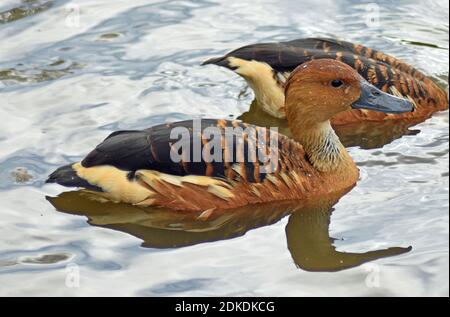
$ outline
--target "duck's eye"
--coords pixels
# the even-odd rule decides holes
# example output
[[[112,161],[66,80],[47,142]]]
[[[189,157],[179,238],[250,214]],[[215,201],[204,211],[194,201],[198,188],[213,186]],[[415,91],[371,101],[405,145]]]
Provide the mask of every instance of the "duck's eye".
[[[331,82],[331,86],[335,88],[338,88],[342,86],[343,85],[343,81],[341,80],[335,79],[337,80],[332,80]]]

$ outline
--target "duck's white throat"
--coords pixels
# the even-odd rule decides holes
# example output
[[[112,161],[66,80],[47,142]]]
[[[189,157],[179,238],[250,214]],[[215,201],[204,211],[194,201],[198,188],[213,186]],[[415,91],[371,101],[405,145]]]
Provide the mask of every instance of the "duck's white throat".
[[[308,128],[306,133],[301,133],[300,142],[304,147],[310,161],[315,168],[323,172],[328,172],[337,169],[345,160],[348,155],[345,149],[332,127],[329,121],[326,122],[315,124],[313,128]]]

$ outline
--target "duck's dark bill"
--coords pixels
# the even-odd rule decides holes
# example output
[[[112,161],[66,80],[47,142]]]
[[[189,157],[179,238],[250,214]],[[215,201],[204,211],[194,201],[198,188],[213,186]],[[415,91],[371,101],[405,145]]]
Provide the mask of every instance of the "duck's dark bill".
[[[412,112],[414,108],[413,104],[409,101],[405,99],[393,96],[384,92],[380,90],[376,87],[372,85],[365,80],[361,80],[361,95],[359,100],[352,104],[352,108],[357,109],[363,109],[396,114],[408,112]]]

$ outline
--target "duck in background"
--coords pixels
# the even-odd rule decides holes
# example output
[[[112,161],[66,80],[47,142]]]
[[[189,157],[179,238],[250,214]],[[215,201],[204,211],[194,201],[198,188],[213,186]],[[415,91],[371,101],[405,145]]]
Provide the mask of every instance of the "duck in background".
[[[309,199],[349,191],[356,183],[359,177],[359,170],[331,127],[330,118],[353,109],[364,109],[392,113],[408,113],[415,109],[411,101],[385,93],[369,83],[347,64],[332,59],[318,59],[302,64],[290,76],[285,85],[286,103],[286,117],[295,140],[280,134],[271,135],[270,139],[276,142],[276,160],[269,161],[274,170],[262,173],[265,162],[253,159],[246,153],[239,153],[239,142],[245,143],[247,151],[251,150],[249,137],[226,139],[225,132],[227,127],[237,127],[259,129],[243,123],[220,120],[202,120],[201,130],[190,133],[188,141],[190,146],[196,142],[193,138],[201,136],[202,154],[208,145],[205,128],[217,128],[220,132],[222,148],[219,159],[210,161],[203,154],[200,161],[193,159],[193,149],[183,161],[175,162],[171,154],[174,141],[172,133],[175,128],[185,128],[192,132],[194,126],[193,120],[157,126],[146,130],[114,132],[80,162],[61,167],[49,176],[47,182],[72,187],[81,187],[97,193],[107,199],[117,202],[123,202],[143,206],[160,206],[178,210],[210,212],[217,209],[231,209],[252,204],[280,201]]]
[[[262,43],[241,47],[221,57],[209,59],[202,64],[205,65],[212,64],[228,68],[244,78],[255,93],[257,104],[267,113],[276,118],[286,118],[284,90],[287,80],[294,69],[305,62],[318,59],[333,59],[345,63],[353,68],[370,83],[386,93],[408,99],[414,106],[414,112],[399,114],[382,113],[364,109],[355,109],[351,111],[338,113],[330,120],[334,126],[366,121],[405,120],[424,120],[435,112],[448,109],[448,98],[446,92],[421,72],[413,67],[393,57],[376,50],[358,44],[326,38],[306,38],[286,42],[272,43]]]

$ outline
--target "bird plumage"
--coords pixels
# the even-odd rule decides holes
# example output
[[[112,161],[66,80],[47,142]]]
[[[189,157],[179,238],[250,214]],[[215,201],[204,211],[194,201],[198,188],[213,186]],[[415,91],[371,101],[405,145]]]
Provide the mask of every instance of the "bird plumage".
[[[290,73],[298,66],[311,60],[320,59],[333,59],[345,63],[353,68],[369,82],[384,92],[397,96],[406,98],[415,104],[416,112],[397,115],[378,113],[371,111],[354,110],[350,112],[341,114],[332,119],[332,123],[336,125],[364,121],[379,121],[389,119],[398,119],[426,117],[437,111],[448,109],[448,98],[446,93],[434,82],[419,70],[406,63],[380,51],[361,45],[329,38],[306,38],[291,41],[275,43],[263,43],[244,46],[218,58],[213,58],[206,61],[202,65],[213,64],[228,68],[245,78],[254,91],[259,105],[267,112],[273,116],[281,118],[285,116],[283,95],[284,85]],[[261,65],[257,68],[253,65],[257,63]],[[273,76],[267,76],[271,71]]]
[[[307,62],[292,73],[286,85],[286,111],[291,129],[296,141],[274,131],[236,121],[218,120],[191,120],[159,125],[143,130],[118,131],[111,134],[81,161],[59,169],[50,175],[48,182],[69,186],[86,188],[111,201],[129,203],[141,206],[161,206],[179,210],[207,212],[218,209],[230,209],[246,205],[278,201],[299,200],[345,192],[355,185],[359,175],[357,167],[331,127],[329,120],[334,114],[347,111],[352,108],[370,108],[388,112],[408,112],[414,108],[410,102],[384,93],[369,84],[347,65],[337,61],[325,60]],[[337,81],[339,86],[331,85]]]
[[[47,182],[72,187],[82,187],[95,192],[109,199],[142,205],[160,204],[174,209],[195,210],[205,210],[215,205],[225,209],[247,204],[266,202],[276,200],[290,200],[302,198],[323,187],[325,181],[310,164],[301,145],[285,136],[277,134],[274,139],[278,153],[276,170],[270,173],[260,173],[260,169],[265,162],[251,159],[249,139],[244,137],[243,153],[239,154],[238,138],[234,138],[232,143],[221,142],[224,147],[219,161],[207,162],[202,155],[200,162],[193,162],[193,139],[194,134],[190,134],[189,142],[191,157],[188,161],[174,162],[171,157],[171,148],[176,140],[171,138],[171,130],[182,127],[191,130],[195,124],[193,120],[188,120],[171,124],[158,125],[148,129],[132,131],[120,131],[112,133],[80,162],[63,167],[51,174]],[[223,136],[226,128],[256,129],[257,127],[236,121],[205,119],[201,121],[201,132],[210,127],[219,128]],[[231,151],[230,162],[224,158],[227,151]],[[201,143],[202,153],[208,143]]]

